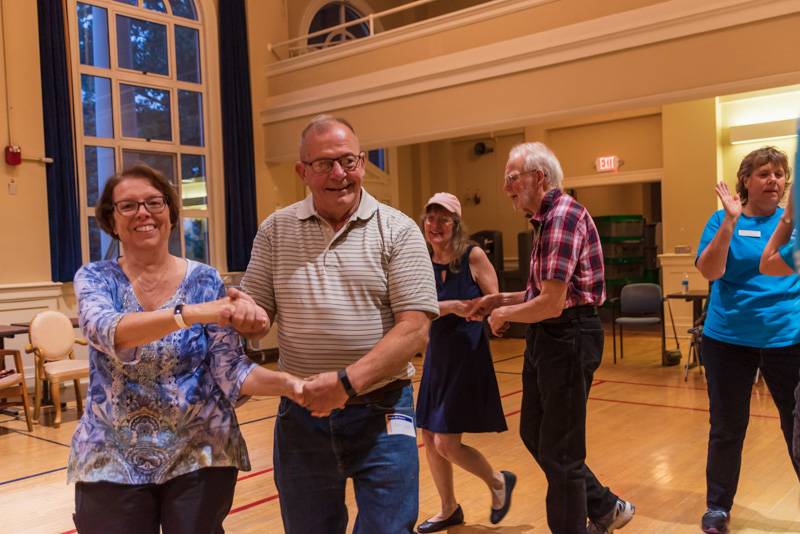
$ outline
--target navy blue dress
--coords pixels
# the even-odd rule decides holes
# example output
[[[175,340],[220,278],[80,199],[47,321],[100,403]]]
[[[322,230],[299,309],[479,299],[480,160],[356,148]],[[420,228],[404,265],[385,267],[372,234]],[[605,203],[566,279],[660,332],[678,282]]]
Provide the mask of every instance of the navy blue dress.
[[[448,314],[432,322],[417,403],[417,426],[438,433],[456,433],[499,432],[507,430],[491,355],[487,333],[482,322],[469,321],[454,314]],[[433,263],[439,301],[471,299],[482,295],[480,288],[473,279],[469,265],[470,246],[461,260],[459,273],[450,272],[447,265]]]

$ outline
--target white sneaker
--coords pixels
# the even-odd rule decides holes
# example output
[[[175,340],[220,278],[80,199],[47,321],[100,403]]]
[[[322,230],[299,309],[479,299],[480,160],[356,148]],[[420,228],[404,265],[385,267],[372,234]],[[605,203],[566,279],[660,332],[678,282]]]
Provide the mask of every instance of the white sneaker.
[[[590,519],[587,525],[587,532],[590,534],[609,534],[613,533],[615,529],[623,528],[633,517],[635,513],[635,507],[632,503],[618,499],[613,509],[603,517],[595,520]]]

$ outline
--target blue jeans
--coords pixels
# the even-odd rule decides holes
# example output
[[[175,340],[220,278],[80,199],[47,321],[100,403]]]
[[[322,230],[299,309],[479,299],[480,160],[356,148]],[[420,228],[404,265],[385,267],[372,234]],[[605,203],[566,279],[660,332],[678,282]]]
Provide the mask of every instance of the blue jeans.
[[[414,420],[412,387],[410,385],[387,394],[383,402],[360,405],[349,405],[327,417],[315,418],[304,408],[286,398],[281,399],[275,429],[274,461],[276,485],[278,489],[283,523],[287,534],[334,534],[346,532],[348,513],[344,500],[346,480],[352,477],[358,510],[353,532],[357,534],[376,533],[412,533],[418,514],[418,484],[419,468],[416,436],[387,432],[387,414],[401,414]]]
[[[557,318],[529,325],[526,334],[526,346],[523,370],[523,394],[520,424],[520,434],[525,445],[544,472],[548,482],[546,500],[547,522],[552,533],[559,534],[585,534],[587,517],[597,520],[613,510],[618,497],[600,482],[585,463],[586,451],[586,404],[594,373],[601,363],[604,336],[600,320],[595,316],[579,316],[572,318]]]
[[[706,374],[710,409],[710,426],[706,472],[707,484],[707,505],[710,509],[730,511],[738,485],[743,445],[750,415],[750,403],[756,370],[760,368],[763,377],[778,410],[781,428],[791,457],[795,402],[795,390],[799,387],[798,374],[800,370],[800,344],[785,347],[761,349],[725,343],[704,335],[702,342],[702,359]],[[800,463],[800,458],[792,460],[793,468],[800,479]]]

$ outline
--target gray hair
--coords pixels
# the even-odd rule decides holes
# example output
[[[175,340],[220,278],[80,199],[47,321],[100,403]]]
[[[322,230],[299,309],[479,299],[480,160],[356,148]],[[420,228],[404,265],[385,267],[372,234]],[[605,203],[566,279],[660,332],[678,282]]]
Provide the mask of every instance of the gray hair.
[[[540,142],[530,142],[517,145],[512,148],[509,154],[508,161],[521,160],[523,164],[523,171],[529,171],[538,170],[542,171],[546,178],[549,188],[556,188],[561,189],[563,180],[563,171],[559,162],[555,155],[547,146]]]
[[[302,153],[303,146],[308,132],[313,130],[314,133],[322,133],[328,130],[335,125],[341,125],[346,127],[355,135],[356,133],[354,127],[346,119],[328,114],[321,114],[312,118],[303,129],[300,136],[299,151]]]

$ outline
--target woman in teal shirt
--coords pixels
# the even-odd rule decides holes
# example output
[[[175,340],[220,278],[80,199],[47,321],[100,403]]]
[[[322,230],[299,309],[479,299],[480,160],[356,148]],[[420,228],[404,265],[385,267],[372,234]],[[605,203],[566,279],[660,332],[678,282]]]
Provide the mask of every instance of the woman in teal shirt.
[[[725,183],[717,183],[716,190],[724,208],[713,214],[705,227],[698,249],[697,266],[704,277],[713,282],[701,348],[707,378],[711,420],[707,462],[707,510],[700,522],[704,533],[727,533],[731,509],[738,482],[743,444],[748,422],[752,384],[759,367],[779,412],[782,430],[791,454],[793,422],[794,394],[800,375],[800,322],[796,319],[800,300],[800,279],[795,276],[772,277],[759,273],[759,265],[764,248],[784,215],[784,210],[778,207],[790,172],[786,155],[775,147],[765,147],[749,153],[742,161],[737,176],[736,194],[732,194]],[[800,464],[792,459],[794,470],[800,478]]]

